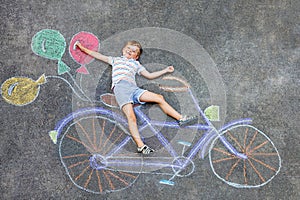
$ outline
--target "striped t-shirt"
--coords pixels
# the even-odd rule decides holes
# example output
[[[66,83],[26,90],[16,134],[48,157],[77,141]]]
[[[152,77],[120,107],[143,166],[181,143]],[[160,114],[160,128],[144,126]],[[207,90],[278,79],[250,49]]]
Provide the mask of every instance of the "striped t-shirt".
[[[109,64],[113,65],[112,66],[112,88],[113,88],[115,84],[119,82],[121,80],[125,80],[134,84],[135,86],[136,84],[135,76],[137,72],[139,75],[141,71],[145,70],[145,69],[140,63],[140,62],[133,59],[128,59],[122,56],[123,57],[109,57]]]

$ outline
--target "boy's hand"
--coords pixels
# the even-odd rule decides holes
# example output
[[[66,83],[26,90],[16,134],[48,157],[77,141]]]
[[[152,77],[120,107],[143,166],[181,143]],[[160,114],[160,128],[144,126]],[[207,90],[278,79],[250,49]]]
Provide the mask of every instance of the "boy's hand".
[[[78,41],[77,40],[74,44],[75,47],[79,46],[78,47],[80,48],[82,46],[80,42]]]
[[[167,72],[173,72],[174,71],[174,67],[172,66],[168,66],[166,69]]]
[[[77,46],[80,50],[80,48],[81,45],[79,41],[76,41],[73,46],[73,50],[77,49],[76,48]]]

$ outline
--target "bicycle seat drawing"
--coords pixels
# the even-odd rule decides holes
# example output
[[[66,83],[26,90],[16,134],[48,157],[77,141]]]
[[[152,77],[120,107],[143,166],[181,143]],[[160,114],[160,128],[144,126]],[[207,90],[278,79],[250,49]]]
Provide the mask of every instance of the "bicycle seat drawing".
[[[138,105],[134,108],[138,121],[139,130],[141,136],[154,142],[158,149],[152,154],[145,156],[135,152],[133,142],[127,127],[127,119],[119,112],[113,94],[107,93],[100,94],[100,101],[91,100],[92,94],[86,93],[82,75],[78,76],[79,82],[69,73],[70,67],[61,61],[66,44],[61,34],[56,31],[46,29],[36,34],[33,39],[32,49],[36,54],[46,58],[58,60],[58,75],[67,74],[72,79],[72,84],[61,76],[49,76],[43,75],[36,81],[23,77],[9,79],[1,85],[2,97],[9,103],[17,105],[25,105],[32,102],[37,96],[41,85],[52,79],[62,80],[68,84],[77,98],[74,102],[83,101],[98,104],[90,107],[77,108],[58,122],[53,130],[49,134],[53,142],[58,145],[59,156],[68,176],[74,185],[81,189],[91,193],[100,194],[123,190],[133,185],[138,178],[140,174],[149,174],[163,177],[157,180],[161,184],[173,186],[182,178],[192,175],[196,166],[193,161],[198,154],[202,160],[208,155],[210,166],[216,177],[231,186],[238,188],[255,188],[260,187],[268,183],[279,173],[281,166],[281,159],[278,151],[271,139],[263,132],[251,125],[252,120],[247,118],[234,121],[224,124],[226,104],[222,98],[224,94],[218,89],[222,87],[219,76],[215,76],[215,68],[208,68],[208,70],[200,70],[201,74],[211,70],[214,82],[209,84],[210,78],[205,79],[212,97],[212,105],[203,110],[189,82],[184,78],[177,76],[163,76],[163,84],[156,85],[163,91],[182,95],[191,102],[188,106],[200,117],[197,124],[181,127],[172,119],[162,120],[154,118],[149,114],[143,105]],[[143,41],[158,35],[163,38],[172,35],[170,44],[154,43],[148,44],[149,48],[159,48],[176,53],[182,57],[186,56],[189,63],[196,66],[199,62],[208,63],[196,57],[188,56],[174,48],[173,43],[179,45],[192,42],[182,34],[164,29],[144,28],[125,32],[116,36],[118,40],[125,41],[128,35],[132,35],[139,40]],[[92,59],[72,50],[75,40],[81,40],[87,44],[92,43],[91,48],[98,49],[99,45],[98,39],[92,33],[82,32],[73,37],[70,43],[69,51],[74,60],[82,66],[75,71],[85,75],[90,73],[85,66],[90,63]],[[113,37],[106,40],[110,45],[114,45]],[[165,132],[175,133],[171,138],[167,137]],[[198,45],[193,45],[193,49],[200,49]],[[26,92],[29,97],[25,99],[23,97]],[[217,127],[214,121],[220,121]],[[95,80],[94,87],[99,83]],[[89,85],[89,88],[95,89]]]

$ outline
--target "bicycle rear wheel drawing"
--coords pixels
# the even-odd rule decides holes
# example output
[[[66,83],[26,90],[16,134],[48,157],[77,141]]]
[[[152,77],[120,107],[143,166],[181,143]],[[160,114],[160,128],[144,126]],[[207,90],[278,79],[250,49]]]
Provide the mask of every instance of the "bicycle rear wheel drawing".
[[[71,181],[78,187],[86,191],[94,193],[101,194],[109,192],[122,190],[132,185],[138,177],[141,170],[142,162],[142,157],[137,155],[136,153],[128,153],[126,150],[126,145],[133,146],[133,144],[129,143],[130,139],[125,130],[118,124],[115,121],[102,116],[87,116],[77,120],[69,126],[62,137],[59,147],[59,152],[61,160]],[[134,161],[134,165],[128,166],[125,160],[122,161],[122,156],[127,155]],[[135,173],[128,171],[132,169]]]
[[[253,188],[265,185],[275,177],[279,171],[281,166],[281,160],[278,152],[272,141],[262,132],[256,128],[250,125],[238,125],[232,127],[229,129],[222,132],[212,143],[209,153],[209,157],[212,170],[218,178],[230,185],[239,188]],[[239,152],[243,153],[248,158],[241,158],[230,151],[231,145]]]

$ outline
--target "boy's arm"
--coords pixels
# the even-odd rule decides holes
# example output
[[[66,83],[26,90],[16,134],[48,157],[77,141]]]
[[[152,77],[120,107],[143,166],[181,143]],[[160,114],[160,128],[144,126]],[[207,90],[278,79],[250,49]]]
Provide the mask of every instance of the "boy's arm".
[[[174,71],[174,67],[172,66],[168,66],[168,67],[162,70],[153,72],[149,72],[146,70],[141,71],[140,74],[146,78],[149,79],[154,79],[159,77],[167,73],[170,73]]]
[[[108,56],[106,56],[98,52],[90,50],[83,46],[82,45],[81,43],[77,42],[75,45],[82,51],[87,54],[97,59],[110,64],[109,61],[109,60]]]

